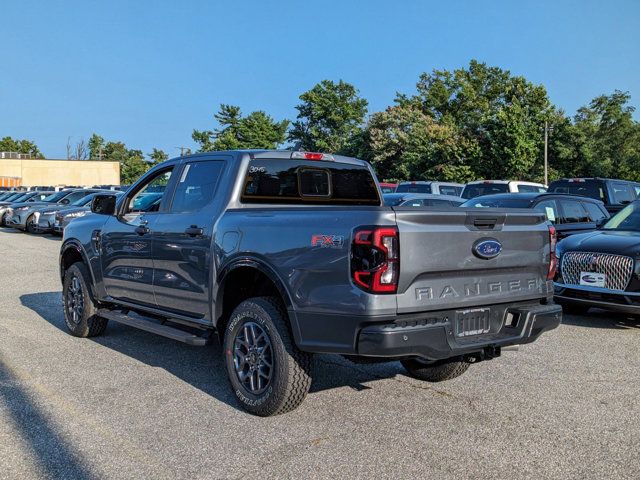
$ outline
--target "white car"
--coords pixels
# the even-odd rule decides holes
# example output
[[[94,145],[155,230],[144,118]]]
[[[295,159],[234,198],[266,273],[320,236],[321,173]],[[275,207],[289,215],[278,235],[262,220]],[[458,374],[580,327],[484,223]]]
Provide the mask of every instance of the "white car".
[[[461,197],[467,199],[475,198],[479,196],[503,193],[543,193],[547,191],[547,187],[540,183],[521,181],[497,180],[481,180],[467,183],[462,192]]]

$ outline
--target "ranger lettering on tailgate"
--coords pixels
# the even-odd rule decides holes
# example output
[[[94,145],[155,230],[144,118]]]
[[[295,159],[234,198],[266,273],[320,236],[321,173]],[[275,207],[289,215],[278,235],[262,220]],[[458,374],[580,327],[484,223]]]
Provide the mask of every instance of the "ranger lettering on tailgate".
[[[498,281],[493,282],[464,284],[461,288],[457,288],[452,285],[447,285],[436,287],[427,286],[425,287],[419,287],[415,289],[416,299],[420,301],[447,298],[470,297],[485,295],[491,295],[506,292],[538,291],[540,288],[540,282],[534,278],[524,280]]]

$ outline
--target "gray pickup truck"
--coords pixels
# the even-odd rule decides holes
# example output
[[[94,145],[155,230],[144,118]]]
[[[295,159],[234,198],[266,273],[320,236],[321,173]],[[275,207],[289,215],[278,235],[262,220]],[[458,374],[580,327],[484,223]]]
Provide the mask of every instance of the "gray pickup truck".
[[[109,319],[193,345],[204,345],[219,338],[230,383],[241,405],[252,413],[264,416],[291,411],[303,401],[310,387],[312,353],[340,354],[354,361],[400,361],[411,376],[430,382],[459,376],[473,363],[499,356],[503,347],[531,342],[561,322],[561,308],[553,303],[553,277],[556,268],[554,231],[542,214],[533,211],[449,208],[383,207],[380,189],[371,166],[362,160],[318,153],[282,151],[231,151],[206,153],[174,159],[154,167],[120,197],[99,193],[92,202],[92,214],[76,219],[65,228],[60,260],[65,321],[72,334],[81,337],[103,334]],[[161,201],[144,202],[144,196],[159,196]]]

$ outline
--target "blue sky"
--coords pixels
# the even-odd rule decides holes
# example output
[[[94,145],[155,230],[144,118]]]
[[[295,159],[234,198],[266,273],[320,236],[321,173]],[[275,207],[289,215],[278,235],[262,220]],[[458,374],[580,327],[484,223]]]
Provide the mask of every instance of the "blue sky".
[[[322,79],[343,79],[356,85],[370,104],[370,111],[381,110],[393,101],[396,91],[412,93],[420,72],[465,66],[473,57],[545,85],[553,102],[571,113],[597,95],[618,89],[630,91],[633,104],[640,107],[640,1],[389,1],[269,1],[265,0],[223,1],[60,1],[0,0],[3,33],[0,39],[0,136],[34,139],[48,158],[65,157],[67,136],[76,141],[97,132],[108,140],[120,140],[147,153],[155,146],[175,156],[179,145],[193,146],[191,130],[213,128],[213,114],[221,103],[238,104],[245,113],[262,108],[277,119],[294,118],[299,95]]]

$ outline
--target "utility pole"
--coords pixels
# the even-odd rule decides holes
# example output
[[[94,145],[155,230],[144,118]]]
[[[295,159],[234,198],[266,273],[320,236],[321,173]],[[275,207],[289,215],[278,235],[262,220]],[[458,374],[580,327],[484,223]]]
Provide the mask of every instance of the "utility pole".
[[[183,146],[179,146],[174,148],[180,149],[180,156],[184,156],[186,151],[187,156],[191,154],[191,149],[188,147]]]
[[[554,127],[549,125],[547,120],[545,120],[544,129],[544,183],[546,187],[548,184],[548,138],[549,134],[553,132]]]
[[[548,123],[546,119],[545,121],[544,132],[544,182],[545,186],[548,186]]]

